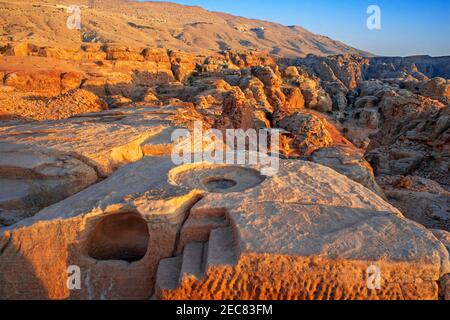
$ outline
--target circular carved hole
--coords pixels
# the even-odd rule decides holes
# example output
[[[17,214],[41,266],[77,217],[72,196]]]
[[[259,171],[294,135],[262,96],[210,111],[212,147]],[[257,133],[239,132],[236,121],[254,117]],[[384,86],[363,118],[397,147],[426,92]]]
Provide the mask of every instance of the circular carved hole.
[[[238,184],[234,181],[229,179],[223,178],[210,178],[208,179],[207,179],[203,182],[206,188],[211,192],[216,192],[225,191],[234,187]]]
[[[172,169],[169,173],[169,179],[173,185],[181,186],[196,189],[203,190],[214,193],[230,193],[241,192],[255,187],[262,183],[266,178],[258,171],[254,169],[244,167],[223,165],[197,164],[191,164],[189,165],[183,165]]]
[[[147,223],[138,215],[134,213],[121,213],[104,217],[95,227],[90,236],[88,242],[88,255],[97,260],[121,260],[129,262],[139,261],[144,257],[147,251],[149,239],[149,233]]]

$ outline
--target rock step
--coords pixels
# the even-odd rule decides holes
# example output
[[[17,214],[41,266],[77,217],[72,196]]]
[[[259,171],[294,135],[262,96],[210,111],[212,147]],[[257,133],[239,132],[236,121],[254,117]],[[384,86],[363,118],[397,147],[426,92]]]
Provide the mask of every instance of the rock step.
[[[226,265],[236,265],[237,263],[236,251],[234,245],[234,237],[232,227],[228,227],[226,228],[216,229],[212,230],[210,236],[207,250],[206,265],[207,270],[209,266]]]
[[[229,226],[229,224],[224,217],[210,217],[194,216],[191,214],[190,218],[186,222],[183,227],[181,232],[180,239],[176,253],[181,256],[185,247],[188,243],[197,242],[205,243],[209,240],[210,234],[212,230]]]
[[[156,277],[155,290],[155,295],[158,297],[162,291],[169,291],[174,290],[178,288],[182,264],[182,259],[184,259],[180,256],[178,257],[170,258],[161,260],[159,264]]]
[[[164,291],[173,291],[180,287],[184,280],[193,278],[199,281],[203,279],[208,268],[214,266],[232,265],[233,266],[237,264],[237,260],[234,245],[234,241],[233,232],[231,227],[212,230],[209,238],[209,242],[204,243],[198,242],[189,242],[184,248],[182,256],[164,259],[160,261],[157,272],[154,298],[162,297]]]
[[[205,272],[204,267],[205,266],[204,261],[204,249],[207,244],[196,242],[191,242],[186,245],[184,249],[181,268],[180,277],[180,282],[185,278],[189,278],[193,277],[198,280],[201,280],[203,277]]]

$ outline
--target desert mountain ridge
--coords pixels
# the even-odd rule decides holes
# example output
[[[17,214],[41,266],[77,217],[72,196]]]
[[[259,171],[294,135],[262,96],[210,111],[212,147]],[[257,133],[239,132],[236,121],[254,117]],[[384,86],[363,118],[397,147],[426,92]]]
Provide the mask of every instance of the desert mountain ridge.
[[[297,27],[289,27],[174,4],[95,0],[79,2],[83,28],[70,31],[66,26],[68,2],[0,1],[0,143],[0,300],[221,300],[267,301],[276,300],[450,300],[450,57],[364,57],[359,51]]]
[[[28,42],[38,45],[76,47],[85,42],[118,43],[132,47],[152,47],[179,50],[196,54],[209,55],[215,52],[225,50],[255,50],[282,57],[303,57],[309,54],[313,54],[322,56],[347,53],[365,56],[372,55],[325,36],[317,35],[299,26],[285,26],[272,22],[245,18],[218,12],[212,12],[196,6],[188,6],[167,2],[141,2],[122,0],[107,1],[103,0],[81,0],[76,2],[81,8],[81,30],[69,30],[66,25],[69,14],[67,8],[75,2],[64,0],[46,0],[29,2],[17,0],[1,0],[0,5],[0,42]]]

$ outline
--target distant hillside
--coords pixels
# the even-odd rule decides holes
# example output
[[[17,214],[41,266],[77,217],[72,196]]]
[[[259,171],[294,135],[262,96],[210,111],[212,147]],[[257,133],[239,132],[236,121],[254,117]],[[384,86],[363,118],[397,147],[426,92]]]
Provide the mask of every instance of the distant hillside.
[[[276,23],[233,16],[228,14],[208,11],[199,7],[187,6],[164,2],[131,2],[123,0],[68,0],[27,1],[11,0],[0,0],[0,42],[17,42],[26,41],[41,45],[78,46],[82,42],[118,42],[128,46],[137,47],[147,46],[181,50],[194,53],[205,54],[227,49],[264,51],[278,56],[289,57],[301,57],[308,54],[327,55],[346,53],[365,55],[369,54],[324,36],[316,35],[298,26],[287,27]],[[70,30],[65,26],[68,15],[65,7],[75,3],[85,6],[81,10],[82,31]]]

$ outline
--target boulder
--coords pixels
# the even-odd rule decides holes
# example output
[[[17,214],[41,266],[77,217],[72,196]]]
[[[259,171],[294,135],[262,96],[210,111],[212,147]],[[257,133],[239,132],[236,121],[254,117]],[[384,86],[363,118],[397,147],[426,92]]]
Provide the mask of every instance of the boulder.
[[[216,122],[215,127],[221,129],[240,129],[247,130],[253,127],[254,106],[249,103],[240,88],[234,87],[225,97],[223,101],[222,114],[220,118]]]
[[[291,133],[294,137],[292,144],[292,149],[297,149],[303,155],[309,155],[317,149],[328,147],[333,144],[333,139],[330,133],[329,133],[323,120],[316,116],[311,114],[297,113],[287,116],[275,122],[275,127],[283,129]]]
[[[336,112],[339,119],[344,119],[347,107],[350,103],[350,99],[348,97],[349,92],[346,87],[339,83],[335,82],[336,83],[328,83],[324,88],[330,97],[332,101],[332,110]]]
[[[37,47],[31,44],[25,43],[17,43],[13,44],[11,43],[6,46],[4,54],[6,56],[16,56],[21,57],[30,55],[37,50]]]
[[[450,185],[448,176],[450,153],[449,145],[450,133],[450,107],[444,107],[438,110],[431,106],[428,110],[407,116],[400,120],[393,120],[386,122],[378,133],[374,135],[368,149],[366,157],[378,174],[397,175],[415,175],[433,179],[446,186]]]
[[[304,98],[299,88],[283,88],[283,92],[286,98],[285,105],[282,111],[286,111],[288,113],[297,112],[303,110],[305,106],[305,103]]]
[[[181,82],[185,82],[190,75],[196,70],[198,61],[196,58],[189,54],[177,51],[169,51],[169,55],[172,66],[172,71],[174,76],[177,81]]]
[[[450,204],[450,193],[438,183],[432,180],[416,176],[381,176],[376,178],[384,190],[390,203],[399,208],[406,217],[419,223],[430,229],[438,229],[450,231],[450,215],[448,211]]]
[[[420,94],[433,99],[438,100],[445,104],[450,104],[450,81],[443,78],[437,77],[423,83],[419,88],[419,92]]]
[[[327,94],[324,90],[320,90],[317,95],[315,101],[311,102],[310,101],[309,108],[323,113],[328,113],[332,111],[333,109],[333,102],[331,98],[328,93]]]
[[[280,87],[282,83],[282,80],[270,67],[266,66],[254,66],[256,67],[252,67],[252,74],[259,79],[263,83],[266,88],[275,87]]]
[[[15,88],[18,90],[28,92],[41,93],[51,95],[57,95],[61,93],[61,73],[58,71],[19,71],[6,74],[4,80],[4,84]]]
[[[357,123],[362,126],[366,127],[370,129],[379,129],[381,125],[382,119],[381,121],[381,116],[378,110],[379,109],[371,108],[365,108],[355,111],[354,117],[357,119]]]
[[[323,148],[315,151],[311,156],[311,160],[316,163],[329,167],[338,172],[370,189],[381,197],[385,198],[384,192],[376,182],[373,170],[368,162],[364,159],[362,154],[356,149],[350,146],[336,146],[329,148]]]
[[[287,78],[296,78],[300,76],[300,74],[297,68],[298,67],[292,66],[287,66],[283,71],[283,76]]]
[[[62,93],[64,93],[71,90],[79,88],[83,79],[83,75],[79,72],[66,72],[61,74],[61,89]]]

